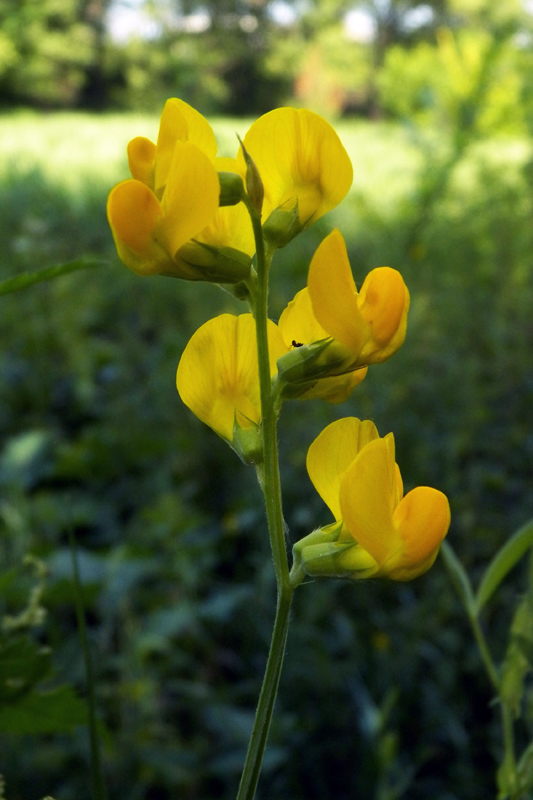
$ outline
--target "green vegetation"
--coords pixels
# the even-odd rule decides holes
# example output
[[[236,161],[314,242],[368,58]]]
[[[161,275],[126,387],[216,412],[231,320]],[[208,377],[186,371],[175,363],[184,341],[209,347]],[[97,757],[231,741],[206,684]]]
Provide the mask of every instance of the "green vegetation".
[[[29,552],[48,568],[37,605],[48,611],[14,633],[4,626],[1,643],[20,659],[27,651],[26,704],[52,692],[85,694],[85,673],[77,635],[68,536],[76,532],[110,798],[232,798],[235,794],[268,647],[274,604],[274,582],[258,488],[249,469],[181,404],[173,383],[179,357],[194,328],[217,312],[239,310],[238,302],[214,287],[132,275],[117,262],[104,214],[107,189],[127,174],[125,143],[136,134],[156,135],[157,117],[21,113],[0,117],[2,262],[0,280],[83,256],[110,262],[0,298],[0,611],[14,618],[30,606],[44,578],[23,562]],[[462,140],[391,123],[343,122],[337,127],[354,163],[354,187],[341,207],[282,251],[273,281],[272,312],[275,317],[304,282],[307,259],[328,230],[342,223],[358,285],[370,268],[387,263],[401,270],[412,294],[412,308],[406,344],[393,360],[370,374],[344,406],[290,403],[283,411],[280,432],[288,522],[296,539],[330,518],[304,472],[307,446],[327,423],[346,414],[374,418],[381,435],[392,429],[406,486],[430,484],[448,493],[453,508],[450,542],[476,584],[495,551],[533,515],[532,453],[533,151],[527,135]],[[496,796],[490,759],[501,762],[498,722],[490,705],[492,690],[441,560],[430,573],[411,584],[320,582],[298,590],[292,632],[258,798],[343,798],[475,800]],[[0,771],[7,777],[7,798],[29,800],[51,794],[59,800],[90,798],[89,739],[84,726],[67,733],[80,710],[70,696],[70,717],[33,735],[0,732]],[[517,567],[483,613],[497,664],[503,660],[516,594],[525,588],[527,576]],[[516,732],[519,752],[529,740],[532,723],[528,684],[522,681],[516,708],[524,715]],[[234,131],[245,132],[247,121],[220,119],[213,124],[223,153],[234,152]]]

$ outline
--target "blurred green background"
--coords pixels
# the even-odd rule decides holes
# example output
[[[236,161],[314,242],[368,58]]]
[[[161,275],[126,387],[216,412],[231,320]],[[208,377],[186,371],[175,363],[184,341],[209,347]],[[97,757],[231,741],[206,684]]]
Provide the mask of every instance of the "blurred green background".
[[[401,269],[412,296],[406,345],[389,363],[375,367],[344,406],[295,402],[283,408],[280,432],[285,509],[292,542],[331,519],[305,473],[306,448],[327,423],[347,414],[373,419],[382,435],[393,430],[406,489],[425,483],[447,492],[453,509],[450,540],[474,580],[499,546],[533,514],[533,3],[438,0],[421,4],[410,0],[238,0],[115,2],[104,0],[0,0],[0,279],[89,254],[110,262],[0,299],[0,613],[20,614],[38,580],[26,554],[42,559],[49,573],[39,599],[48,614],[22,630],[33,648],[51,648],[51,663],[32,679],[38,689],[69,685],[83,697],[85,681],[73,607],[68,532],[74,530],[78,541],[110,796],[122,800],[227,800],[234,798],[266,659],[274,609],[275,587],[260,493],[253,472],[183,406],[175,389],[175,371],[183,348],[196,327],[217,313],[245,309],[216,287],[132,275],[117,260],[105,216],[105,197],[113,184],[127,177],[126,143],[136,135],[157,136],[158,117],[166,96],[180,96],[210,117],[223,155],[232,155],[254,117],[283,103],[309,107],[331,118],[354,163],[354,186],[342,205],[279,253],[272,277],[271,312],[274,320],[305,281],[308,262],[316,246],[335,224],[342,228],[358,286],[371,268],[385,264]],[[494,768],[502,749],[489,686],[458,602],[439,559],[431,572],[411,584],[318,581],[301,587],[296,595],[286,660],[258,800],[423,800],[479,800],[495,796]],[[41,733],[27,734],[20,716],[6,716],[0,702],[0,765],[10,800],[86,800],[90,795],[86,728],[42,722]],[[504,653],[510,616],[526,579],[518,568],[500,590],[485,619],[497,659]],[[527,694],[518,744],[531,738],[533,696]]]

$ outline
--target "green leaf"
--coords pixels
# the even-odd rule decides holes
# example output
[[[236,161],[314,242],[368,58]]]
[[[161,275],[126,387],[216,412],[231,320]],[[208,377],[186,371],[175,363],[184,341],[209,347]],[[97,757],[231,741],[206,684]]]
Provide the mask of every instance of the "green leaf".
[[[476,613],[480,612],[507,574],[533,544],[533,520],[530,520],[507,541],[494,557],[486,570],[478,588],[475,603]]]
[[[77,696],[71,687],[63,686],[49,692],[30,692],[15,702],[0,706],[0,733],[23,734],[40,734],[71,731],[75,726],[87,723],[87,710],[85,702]]]
[[[0,281],[0,296],[21,290],[43,281],[47,281],[66,274],[83,269],[92,268],[107,265],[108,262],[100,259],[90,258],[81,258],[76,260],[62,264],[49,267],[36,272],[26,273],[22,273],[16,276]]]
[[[509,643],[502,668],[501,689],[501,697],[509,706],[517,718],[520,714],[520,706],[524,689],[524,679],[531,668],[533,653],[533,605],[530,595],[525,595],[520,601],[514,615],[511,627]]]
[[[440,551],[443,557],[445,565],[452,581],[469,614],[475,614],[475,601],[471,583],[467,574],[451,546],[448,542],[443,542]]]

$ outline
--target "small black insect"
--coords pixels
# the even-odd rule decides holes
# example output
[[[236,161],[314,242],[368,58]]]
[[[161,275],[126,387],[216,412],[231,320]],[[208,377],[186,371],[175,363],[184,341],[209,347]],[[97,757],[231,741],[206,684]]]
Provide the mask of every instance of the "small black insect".
[[[302,347],[303,345],[303,343],[296,342],[293,338],[292,342],[292,346],[296,348],[298,347]]]

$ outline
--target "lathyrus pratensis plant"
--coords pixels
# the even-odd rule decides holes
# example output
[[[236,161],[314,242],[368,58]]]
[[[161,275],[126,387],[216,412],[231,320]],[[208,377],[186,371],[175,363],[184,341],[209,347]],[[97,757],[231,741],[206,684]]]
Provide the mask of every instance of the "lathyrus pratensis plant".
[[[218,158],[214,132],[201,114],[179,99],[169,99],[162,114],[157,144],[139,136],[129,143],[128,154],[132,178],[115,186],[109,195],[107,213],[120,259],[139,275],[164,275],[225,284],[250,310],[238,316],[223,314],[202,325],[190,339],[177,369],[177,388],[184,403],[234,449],[245,463],[254,466],[264,495],[277,587],[277,608],[269,656],[237,800],[251,800],[255,793],[281,671],[293,594],[306,576],[363,579],[377,576],[405,582],[425,572],[433,564],[451,519],[446,496],[434,488],[418,487],[404,495],[392,432],[381,438],[372,422],[349,417],[330,424],[309,447],[307,466],[311,481],[332,512],[334,522],[310,533],[294,546],[291,566],[288,560],[285,522],[283,517],[276,427],[283,401],[319,398],[336,404],[345,401],[364,378],[368,367],[390,358],[404,342],[410,295],[399,272],[386,266],[371,270],[359,291],[354,282],[342,234],[335,229],[321,242],[310,263],[307,284],[288,305],[276,324],[268,318],[268,287],[270,267],[275,252],[343,200],[352,183],[352,164],[337,134],[325,120],[310,111],[281,108],[266,114],[251,126],[234,159]]]

